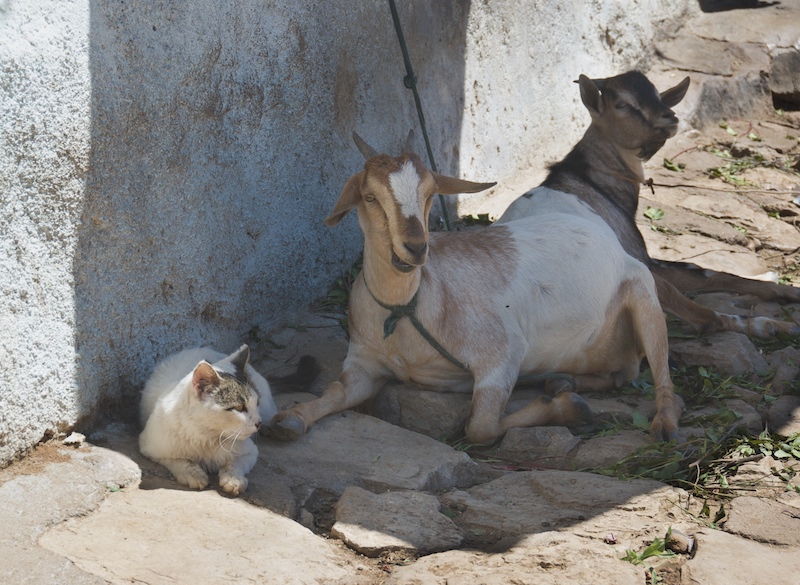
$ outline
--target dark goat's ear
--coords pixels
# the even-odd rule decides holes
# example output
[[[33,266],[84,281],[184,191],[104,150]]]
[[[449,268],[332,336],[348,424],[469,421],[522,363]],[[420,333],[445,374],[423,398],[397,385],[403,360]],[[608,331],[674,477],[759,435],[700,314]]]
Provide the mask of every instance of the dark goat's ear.
[[[678,84],[672,88],[660,93],[660,98],[662,102],[666,107],[671,108],[679,103],[685,96],[690,84],[690,77],[687,76]]]
[[[600,89],[593,80],[590,79],[586,76],[581,74],[577,82],[580,87],[580,91],[581,99],[586,108],[592,113],[597,115],[602,114],[602,102],[600,98]]]

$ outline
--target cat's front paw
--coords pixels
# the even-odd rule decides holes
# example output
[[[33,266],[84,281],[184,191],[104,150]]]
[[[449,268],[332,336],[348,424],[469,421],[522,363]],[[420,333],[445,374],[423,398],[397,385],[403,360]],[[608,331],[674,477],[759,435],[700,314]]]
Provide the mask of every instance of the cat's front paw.
[[[248,485],[248,479],[244,476],[230,475],[222,473],[219,482],[221,488],[226,492],[232,495],[238,496],[245,491]]]
[[[195,466],[186,469],[179,473],[174,473],[177,481],[182,484],[187,486],[192,489],[203,490],[208,484],[208,474],[200,467],[195,465]]]

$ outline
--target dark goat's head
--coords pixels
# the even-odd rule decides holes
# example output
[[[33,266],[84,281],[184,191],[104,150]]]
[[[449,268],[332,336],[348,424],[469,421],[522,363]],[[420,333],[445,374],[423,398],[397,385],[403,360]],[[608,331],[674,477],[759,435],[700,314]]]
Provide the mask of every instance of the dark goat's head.
[[[689,76],[672,88],[659,93],[646,76],[637,71],[631,71],[617,76],[603,79],[590,79],[582,74],[577,82],[580,86],[581,99],[590,113],[594,125],[602,130],[606,137],[620,148],[636,152],[641,160],[648,160],[677,132],[678,120],[671,108],[680,102],[687,92],[690,82]]]

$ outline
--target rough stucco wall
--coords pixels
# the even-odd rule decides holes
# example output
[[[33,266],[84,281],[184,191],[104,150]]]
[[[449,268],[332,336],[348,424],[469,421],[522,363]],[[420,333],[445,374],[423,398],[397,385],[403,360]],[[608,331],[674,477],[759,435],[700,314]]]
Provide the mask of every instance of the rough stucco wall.
[[[332,208],[347,177],[364,163],[349,137],[355,128],[380,149],[398,146],[414,117],[402,80],[402,64],[385,2],[298,3],[290,0],[269,4],[256,0],[226,3],[171,0],[163,2],[111,2],[95,0],[92,4],[90,43],[92,86],[92,165],[80,229],[76,282],[76,321],[83,406],[87,412],[100,396],[134,392],[158,358],[185,346],[209,343],[227,350],[239,345],[253,325],[266,330],[321,295],[358,254],[362,243],[354,220],[333,230],[321,223]],[[419,3],[420,10],[403,13],[425,24],[435,41],[420,44],[457,64],[447,93],[460,91],[465,11],[458,6]],[[460,127],[460,111],[448,115],[454,128]]]
[[[0,361],[4,373],[0,387],[0,463],[42,438],[46,430],[65,428],[77,419],[74,345],[75,323],[72,265],[77,242],[89,151],[90,84],[87,29],[89,17],[87,2],[46,1],[26,0],[24,11],[19,9],[20,2],[0,1],[0,204],[0,332]]]
[[[548,2],[544,0],[533,0],[524,2],[474,2],[470,11],[465,60],[466,110],[459,140],[461,154],[459,171],[467,173],[480,168],[481,180],[502,180],[523,169],[540,168],[566,155],[588,126],[591,119],[580,101],[578,86],[573,81],[582,73],[595,78],[612,76],[636,67],[646,67],[653,50],[653,40],[674,32],[696,6],[688,0],[588,0],[581,2]],[[488,193],[460,196],[458,212],[463,215],[493,208],[486,200]]]
[[[7,277],[2,283],[0,344],[8,387],[0,392],[0,464],[37,441],[49,431],[91,422],[111,404],[133,400],[156,360],[188,345],[211,344],[225,350],[234,348],[254,325],[267,330],[323,294],[334,278],[358,256],[362,239],[353,216],[332,230],[322,224],[345,180],[363,164],[349,136],[354,129],[378,149],[396,152],[410,126],[419,127],[412,97],[402,83],[405,72],[386,0],[313,2],[290,0],[240,0],[232,4],[197,0],[0,0],[0,186],[2,190],[0,261]],[[571,80],[580,71],[611,74],[640,59],[654,30],[648,21],[689,0],[640,0],[635,8],[638,25],[621,18],[623,1],[586,3],[579,17],[561,12],[557,2],[428,2],[398,2],[440,171],[478,180],[494,179],[566,151],[582,127]]]

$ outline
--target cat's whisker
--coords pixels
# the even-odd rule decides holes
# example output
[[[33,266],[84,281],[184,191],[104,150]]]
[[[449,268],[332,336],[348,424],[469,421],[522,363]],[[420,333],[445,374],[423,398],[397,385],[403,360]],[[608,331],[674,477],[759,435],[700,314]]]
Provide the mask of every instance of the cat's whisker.
[[[235,433],[230,433],[226,437],[227,431],[222,431],[219,436],[218,440],[219,448],[228,452],[232,451],[233,446],[237,440],[241,433],[238,429]]]

